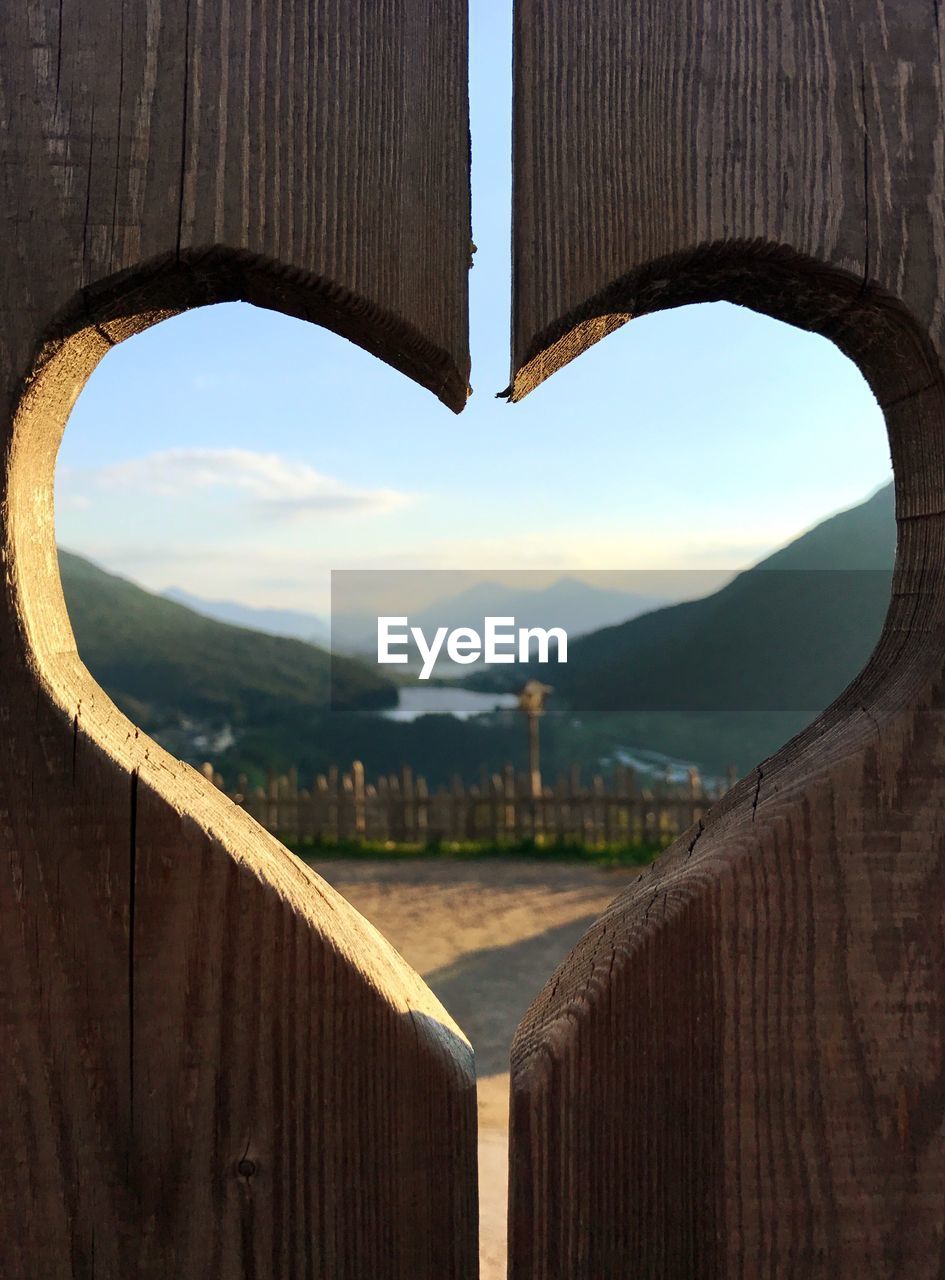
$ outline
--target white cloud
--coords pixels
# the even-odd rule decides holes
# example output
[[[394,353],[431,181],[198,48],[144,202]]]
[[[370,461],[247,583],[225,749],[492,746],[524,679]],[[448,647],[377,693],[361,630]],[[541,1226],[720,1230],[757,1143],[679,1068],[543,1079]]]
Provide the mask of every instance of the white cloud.
[[[248,501],[260,514],[294,516],[340,512],[385,512],[406,504],[412,495],[389,489],[359,489],[318,471],[308,464],[273,453],[261,453],[244,449],[176,448],[105,466],[95,473],[95,483],[99,489],[154,494],[163,497],[182,497],[212,490]]]
[[[92,506],[91,501],[86,494],[78,493],[64,492],[61,484],[57,496],[57,508],[60,513],[64,510],[82,512],[90,510]]]

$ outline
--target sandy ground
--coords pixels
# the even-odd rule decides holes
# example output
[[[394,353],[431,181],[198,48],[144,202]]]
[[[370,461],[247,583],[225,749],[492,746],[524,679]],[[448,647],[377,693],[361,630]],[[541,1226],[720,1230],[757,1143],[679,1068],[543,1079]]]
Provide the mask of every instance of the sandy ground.
[[[426,859],[413,862],[349,859],[320,862],[316,869],[383,933],[425,979],[469,1037],[476,1052],[479,1080],[480,1162],[481,1280],[505,1280],[506,1244],[508,1089],[508,1052],[516,1025],[531,1001],[562,958],[598,914],[640,871],[615,871],[580,865],[518,860],[449,861]]]

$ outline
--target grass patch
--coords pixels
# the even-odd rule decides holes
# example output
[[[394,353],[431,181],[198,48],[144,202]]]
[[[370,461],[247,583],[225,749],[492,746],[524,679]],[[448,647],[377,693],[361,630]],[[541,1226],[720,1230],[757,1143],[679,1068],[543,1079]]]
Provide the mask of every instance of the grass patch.
[[[648,865],[672,840],[623,844],[589,844],[536,837],[506,843],[434,840],[423,843],[402,843],[390,841],[333,840],[303,841],[281,838],[289,850],[306,862],[338,858],[354,858],[396,860],[431,859],[475,860],[498,859],[513,857],[534,859],[538,861],[583,863],[606,867],[638,867]]]

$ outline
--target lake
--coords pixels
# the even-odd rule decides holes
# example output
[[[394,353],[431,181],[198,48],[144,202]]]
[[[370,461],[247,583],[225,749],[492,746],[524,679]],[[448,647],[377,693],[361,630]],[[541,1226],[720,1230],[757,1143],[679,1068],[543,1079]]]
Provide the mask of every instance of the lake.
[[[487,693],[453,687],[430,686],[425,688],[412,686],[400,689],[398,706],[383,712],[384,717],[399,721],[412,721],[424,715],[435,714],[448,714],[462,720],[499,709],[516,708],[519,699],[513,694]]]

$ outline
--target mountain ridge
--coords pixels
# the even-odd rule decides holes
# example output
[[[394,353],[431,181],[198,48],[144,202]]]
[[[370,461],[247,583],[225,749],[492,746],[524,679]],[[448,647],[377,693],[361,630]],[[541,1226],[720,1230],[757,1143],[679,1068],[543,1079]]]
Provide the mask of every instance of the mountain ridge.
[[[895,549],[894,497],[890,484],[859,505],[828,517],[706,597],[664,607],[577,639],[570,648],[568,665],[555,670],[555,684],[573,710],[670,711],[802,711],[815,714],[834,698],[864,664],[876,641],[887,609]]]
[[[324,710],[330,700],[341,709],[358,710],[379,709],[396,704],[397,694],[390,682],[360,664],[336,657],[304,641],[274,636],[204,617],[179,603],[150,592],[70,551],[59,549],[60,574],[67,606],[81,658],[117,704],[149,731],[190,718],[205,724],[239,726],[282,714],[287,708],[315,713]]]
[[[218,621],[285,638],[301,640],[326,649],[330,639],[330,629],[326,620],[317,614],[296,610],[250,605],[230,599],[212,599],[195,595],[175,585],[159,593],[164,598],[186,607],[202,616]]]
[[[746,770],[777,748],[836,696],[864,663],[878,636],[886,608],[896,540],[892,490],[889,485],[859,505],[825,519],[706,597],[656,609],[573,640],[568,667],[532,669],[555,685],[541,734],[546,773],[576,764],[590,772],[637,751],[658,752],[697,763],[707,773],[722,773],[730,763]],[[481,764],[493,770],[509,760],[524,768],[524,732],[517,711],[463,722],[434,713],[404,725],[374,714],[396,704],[396,687],[359,662],[333,658],[337,694],[330,715],[327,708],[329,655],[310,644],[208,619],[179,603],[154,595],[66,551],[61,552],[63,587],[81,655],[94,676],[129,716],[176,754],[195,762],[212,759],[229,779],[244,771],[256,778],[294,764],[307,773],[360,758],[370,772],[391,771],[407,761],[436,786],[454,774],[474,778]],[[528,670],[502,668],[502,680],[520,685]],[[805,666],[814,671],[814,680],[798,678]]]

